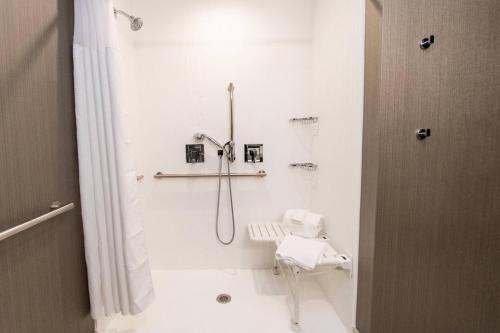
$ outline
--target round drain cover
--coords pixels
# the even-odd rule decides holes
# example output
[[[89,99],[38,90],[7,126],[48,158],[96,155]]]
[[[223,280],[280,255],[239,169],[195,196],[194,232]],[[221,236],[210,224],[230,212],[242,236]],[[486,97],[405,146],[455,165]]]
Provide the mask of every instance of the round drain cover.
[[[230,302],[231,300],[231,296],[227,294],[219,294],[216,298],[217,302],[222,304],[226,304]]]

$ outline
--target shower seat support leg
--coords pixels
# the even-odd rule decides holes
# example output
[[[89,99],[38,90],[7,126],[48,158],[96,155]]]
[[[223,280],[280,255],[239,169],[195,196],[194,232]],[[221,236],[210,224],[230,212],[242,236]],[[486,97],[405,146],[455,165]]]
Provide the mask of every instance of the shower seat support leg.
[[[275,258],[274,262],[273,273],[275,275],[280,275],[280,268],[277,260]]]
[[[293,267],[292,271],[293,275],[293,298],[294,304],[292,320],[293,329],[296,331],[300,331],[301,330],[300,323],[300,271],[297,267]]]

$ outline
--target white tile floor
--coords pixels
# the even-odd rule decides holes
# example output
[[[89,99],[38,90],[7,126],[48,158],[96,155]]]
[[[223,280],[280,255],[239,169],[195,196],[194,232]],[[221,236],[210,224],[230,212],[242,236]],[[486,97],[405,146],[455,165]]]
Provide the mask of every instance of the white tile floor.
[[[153,272],[156,295],[156,302],[144,313],[135,317],[123,318],[115,317],[108,326],[108,332],[119,333],[284,333],[294,332],[290,325],[290,316],[286,299],[287,291],[285,282],[281,276],[274,276],[270,270],[159,270]],[[302,333],[347,333],[340,320],[314,279],[304,279],[302,291]],[[233,300],[228,304],[218,304],[215,299],[219,293],[229,293]]]

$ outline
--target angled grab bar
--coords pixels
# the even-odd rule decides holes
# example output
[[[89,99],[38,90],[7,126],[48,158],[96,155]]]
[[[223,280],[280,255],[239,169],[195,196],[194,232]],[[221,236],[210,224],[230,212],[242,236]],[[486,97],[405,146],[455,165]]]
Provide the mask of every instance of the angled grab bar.
[[[33,227],[41,223],[51,219],[68,211],[73,209],[75,207],[74,203],[70,203],[61,207],[60,204],[55,203],[50,206],[55,209],[54,210],[24,223],[11,228],[4,231],[0,233],[0,241],[4,240],[17,234],[23,231]]]

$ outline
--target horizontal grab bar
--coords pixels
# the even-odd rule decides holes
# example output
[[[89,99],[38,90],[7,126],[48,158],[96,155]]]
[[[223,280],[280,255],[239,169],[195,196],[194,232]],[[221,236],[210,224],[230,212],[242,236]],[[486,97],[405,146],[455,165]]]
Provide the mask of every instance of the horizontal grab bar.
[[[33,227],[41,223],[51,219],[68,211],[73,209],[75,207],[74,203],[69,203],[69,204],[53,210],[51,212],[47,213],[29,221],[6,230],[0,233],[0,241],[1,241],[17,234],[23,231]]]
[[[204,178],[219,177],[218,173],[195,174],[167,174],[160,172],[159,172],[154,175],[154,178]],[[230,173],[231,177],[263,177],[267,176],[267,173],[263,170],[261,170],[256,173]],[[227,173],[224,173],[220,176],[225,177],[229,176],[228,175]]]

